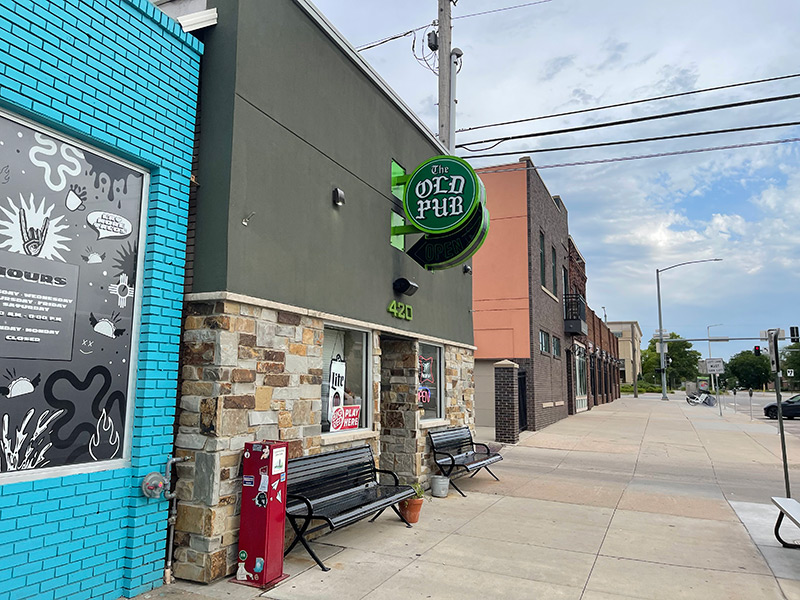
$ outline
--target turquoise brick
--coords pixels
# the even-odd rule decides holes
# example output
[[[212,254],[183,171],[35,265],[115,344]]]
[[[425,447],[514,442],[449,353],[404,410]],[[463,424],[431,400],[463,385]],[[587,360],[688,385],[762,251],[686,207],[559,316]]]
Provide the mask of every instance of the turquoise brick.
[[[14,557],[40,567],[50,553],[48,569],[56,569],[42,589],[19,589],[18,597],[101,598],[115,599],[124,592],[146,591],[158,585],[163,565],[166,502],[151,503],[139,496],[137,483],[147,467],[160,467],[171,448],[170,430],[175,406],[161,407],[174,400],[177,366],[182,275],[189,169],[194,132],[195,101],[201,44],[145,0],[39,0],[14,2],[15,13],[0,5],[0,30],[14,33],[0,36],[0,97],[6,107],[15,108],[71,134],[98,143],[106,150],[148,167],[152,173],[147,246],[158,248],[147,257],[144,297],[160,298],[158,305],[143,315],[143,332],[153,332],[153,340],[142,339],[134,423],[133,464],[142,464],[142,472],[126,469],[43,480],[22,485],[0,486],[0,544],[11,534],[24,556]],[[0,562],[0,581],[6,581],[13,566]],[[43,536],[55,547],[35,547]],[[82,558],[87,572],[81,573],[74,561]],[[28,532],[24,540],[19,537],[20,526]]]

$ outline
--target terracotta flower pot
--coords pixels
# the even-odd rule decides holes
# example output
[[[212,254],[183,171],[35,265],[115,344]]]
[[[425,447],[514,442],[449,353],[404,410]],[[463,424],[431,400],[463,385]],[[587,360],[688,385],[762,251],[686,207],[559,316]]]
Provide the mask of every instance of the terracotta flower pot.
[[[410,523],[417,523],[424,498],[413,498],[404,500],[399,503],[399,509],[404,518]]]

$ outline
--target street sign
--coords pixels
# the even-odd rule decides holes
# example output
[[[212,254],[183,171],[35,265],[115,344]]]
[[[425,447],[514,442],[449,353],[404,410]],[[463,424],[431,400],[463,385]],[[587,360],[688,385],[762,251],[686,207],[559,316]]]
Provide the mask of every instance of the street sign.
[[[710,358],[705,360],[707,368],[709,374],[724,374],[724,364],[723,359],[719,358]]]
[[[787,369],[787,376],[790,377],[794,377],[794,369]]]
[[[702,359],[698,359],[698,369],[700,374],[708,375],[708,371],[707,367],[706,360]]]

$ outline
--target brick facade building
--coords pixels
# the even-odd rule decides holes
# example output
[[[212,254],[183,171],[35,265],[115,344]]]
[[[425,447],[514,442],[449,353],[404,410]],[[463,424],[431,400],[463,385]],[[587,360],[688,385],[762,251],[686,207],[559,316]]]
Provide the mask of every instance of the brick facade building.
[[[486,242],[473,262],[473,308],[475,333],[476,423],[507,430],[509,418],[497,413],[494,376],[495,362],[508,359],[517,365],[519,403],[516,411],[519,429],[539,430],[587,406],[588,397],[584,390],[590,381],[585,367],[596,362],[586,362],[575,342],[588,341],[588,336],[608,337],[599,325],[596,333],[589,334],[585,301],[586,276],[585,263],[569,234],[567,209],[559,196],[551,195],[529,158],[524,157],[517,163],[478,170],[487,188],[488,206],[492,213],[493,225]],[[607,401],[616,397],[611,384],[613,373],[602,367],[603,385],[610,385],[602,397]],[[612,342],[604,342],[609,367],[617,355]]]
[[[6,554],[0,564],[0,597],[20,599],[114,599],[134,596],[161,585],[164,575],[168,501],[142,495],[142,479],[151,472],[163,473],[172,448],[179,347],[186,221],[201,44],[146,0],[95,0],[91,2],[0,2],[0,183],[6,214],[10,203],[21,202],[15,230],[19,233],[22,219],[47,236],[22,248],[3,242],[2,260],[5,267],[32,260],[42,272],[65,272],[63,288],[51,287],[45,293],[64,298],[71,308],[48,325],[59,330],[4,359],[4,367],[36,345],[46,361],[30,356],[22,373],[41,375],[41,383],[3,408],[4,418],[18,449],[25,439],[43,461],[16,461],[4,435],[0,475],[0,538]],[[18,420],[13,410],[29,410],[27,419]]]
[[[577,336],[572,351],[575,356],[575,360],[585,364],[585,382],[581,385],[576,383],[576,390],[586,392],[573,394],[572,401],[576,411],[587,409],[612,401],[619,397],[619,370],[622,364],[620,358],[619,341],[605,322],[592,310],[586,306],[587,333],[583,336]],[[585,299],[586,289],[586,262],[571,236],[569,242],[569,259],[570,287],[573,293]]]

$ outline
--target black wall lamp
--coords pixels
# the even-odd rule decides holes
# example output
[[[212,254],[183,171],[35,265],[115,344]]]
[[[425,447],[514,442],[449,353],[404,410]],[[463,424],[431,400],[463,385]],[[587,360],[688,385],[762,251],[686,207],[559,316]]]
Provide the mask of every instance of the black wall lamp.
[[[333,189],[332,196],[332,202],[334,206],[339,207],[343,206],[345,203],[345,195],[344,191],[337,187]]]
[[[418,284],[406,278],[397,278],[393,283],[393,289],[396,293],[411,296],[415,294],[419,288]]]

